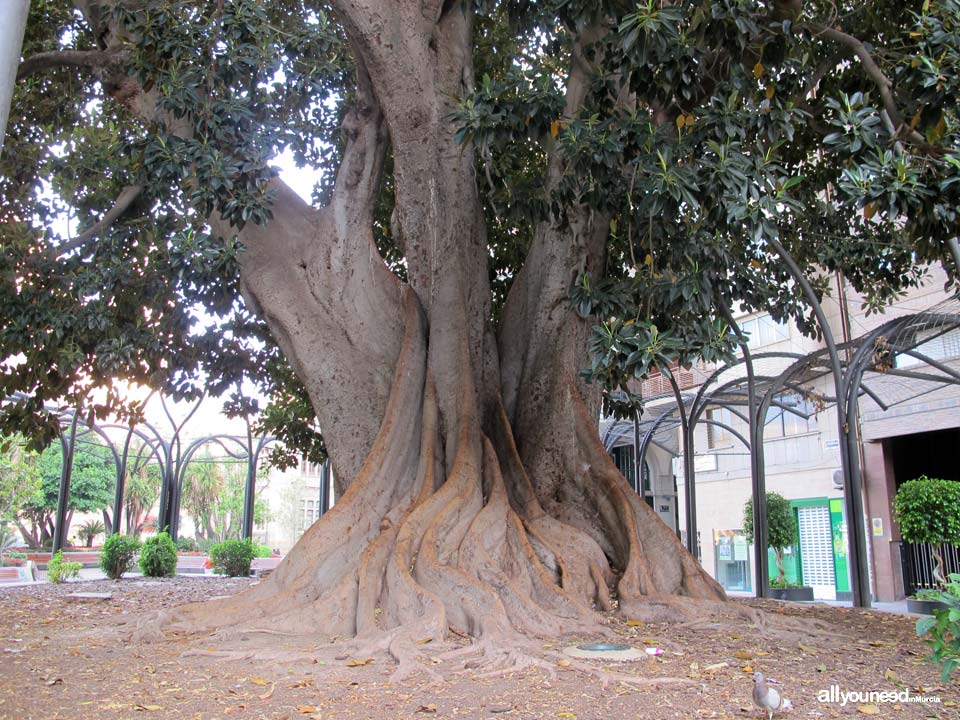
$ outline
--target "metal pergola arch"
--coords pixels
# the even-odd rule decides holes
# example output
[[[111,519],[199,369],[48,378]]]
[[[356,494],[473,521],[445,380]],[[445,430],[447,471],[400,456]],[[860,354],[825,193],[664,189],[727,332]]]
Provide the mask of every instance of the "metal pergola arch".
[[[147,449],[146,462],[153,458],[161,472],[160,514],[157,526],[169,529],[172,538],[176,540],[179,527],[180,492],[187,466],[199,448],[212,442],[218,443],[232,458],[248,461],[241,532],[245,539],[252,536],[257,465],[262,451],[277,439],[272,436],[255,436],[249,418],[245,418],[247,433],[243,436],[221,433],[193,439],[184,448],[180,433],[199,408],[202,398],[192,407],[183,421],[176,422],[164,398],[160,396],[163,409],[173,428],[173,435],[168,439],[153,425],[145,420],[129,425],[89,423],[75,408],[46,408],[58,416],[63,460],[55,519],[52,553],[62,550],[67,529],[65,525],[75,449],[78,439],[87,434],[96,434],[113,455],[116,480],[111,532],[120,532],[125,482],[128,469],[130,444],[134,435],[142,441],[133,467],[139,466]],[[126,429],[122,452],[105,430]],[[321,504],[329,503],[328,494],[323,487],[321,494]],[[10,399],[20,400],[25,397],[18,393]],[[226,443],[234,443],[240,449],[231,449]]]
[[[841,431],[842,468],[848,517],[862,517],[862,475],[859,436],[856,431],[860,400],[866,398],[883,411],[937,389],[933,386],[892,402],[884,399],[884,390],[876,386],[881,378],[900,378],[928,383],[935,386],[960,385],[960,371],[917,350],[919,346],[960,327],[960,300],[951,297],[930,310],[894,318],[855,339],[803,355],[795,353],[763,353],[747,358],[747,352],[735,363],[719,367],[708,376],[691,400],[674,389],[674,405],[663,411],[649,426],[637,455],[637,463],[643,462],[653,434],[662,426],[681,429],[691,440],[697,423],[726,425],[701,418],[707,407],[724,407],[751,422],[750,443],[740,434],[733,433],[750,451],[755,513],[765,498],[763,451],[764,419],[770,407],[778,407],[803,417],[809,416],[775,399],[788,390],[802,396],[810,394],[809,383],[829,381],[835,372],[830,354],[837,358],[844,352],[839,379],[833,378],[840,396],[820,396],[826,407],[837,407],[838,425],[847,431]],[[854,606],[870,606],[869,572],[866,567],[865,529],[858,523],[848,522],[850,544],[857,542],[857,529],[864,545],[862,553],[850,552]],[[767,596],[768,587],[765,546],[766,525],[755,520],[756,586],[758,596]],[[779,373],[757,375],[752,365],[769,359],[791,360]],[[909,356],[927,367],[928,372],[895,368],[891,362],[895,356]],[[696,482],[692,454],[684,453],[684,486],[689,489]],[[749,362],[746,374],[710,389],[723,375]],[[688,519],[687,549],[696,548],[695,527]],[[611,444],[624,433],[611,426],[605,433]],[[755,408],[744,416],[739,408]],[[695,514],[694,495],[690,507]]]

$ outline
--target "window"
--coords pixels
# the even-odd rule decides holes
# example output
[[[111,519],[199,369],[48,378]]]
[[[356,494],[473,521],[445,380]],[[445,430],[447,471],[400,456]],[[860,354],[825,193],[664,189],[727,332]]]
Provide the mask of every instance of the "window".
[[[960,328],[956,328],[919,344],[914,351],[936,361],[940,361],[960,357]],[[921,365],[925,362],[907,354],[897,354],[896,359],[896,367],[903,368]]]
[[[636,467],[632,445],[621,445],[613,448],[610,452],[612,458],[620,471],[634,489],[644,496],[648,504],[652,507],[653,503],[651,484],[651,472],[649,462],[645,460],[641,469],[641,486],[637,488],[635,471]]]
[[[781,395],[776,397],[767,412],[764,433],[765,439],[802,434],[816,430],[817,426],[813,405],[807,400],[797,395]]]
[[[751,577],[749,548],[742,530],[736,530],[714,530],[715,568],[715,577],[725,590],[744,591],[751,591]]]
[[[708,408],[706,415],[708,447],[713,449],[731,446],[735,438],[729,427],[739,431],[744,424],[743,420],[727,408],[723,407]]]
[[[633,455],[633,445],[621,445],[614,447],[611,451],[611,455],[617,467],[630,484],[636,488],[635,471],[635,465]]]
[[[303,476],[312,477],[320,477],[322,470],[322,465],[304,460],[301,466]]]
[[[748,335],[748,347],[752,350],[774,344],[789,339],[790,335],[789,325],[778,322],[769,315],[762,315],[741,321],[739,325],[744,334]]]
[[[297,533],[302,534],[306,528],[310,527],[318,517],[318,503],[313,500],[309,500],[301,499],[300,504],[300,511],[297,520]]]

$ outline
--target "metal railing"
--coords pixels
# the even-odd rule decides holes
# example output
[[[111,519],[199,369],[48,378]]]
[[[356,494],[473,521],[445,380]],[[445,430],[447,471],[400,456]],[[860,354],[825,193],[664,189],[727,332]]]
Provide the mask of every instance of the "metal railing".
[[[901,542],[901,554],[905,595],[909,596],[920,590],[935,588],[934,571],[933,547],[928,544],[916,544]],[[944,576],[953,573],[960,573],[960,547],[946,544],[939,547],[944,566]]]

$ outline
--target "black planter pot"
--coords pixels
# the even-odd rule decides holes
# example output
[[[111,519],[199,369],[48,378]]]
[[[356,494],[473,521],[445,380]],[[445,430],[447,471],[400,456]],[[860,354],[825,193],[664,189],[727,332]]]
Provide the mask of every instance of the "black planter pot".
[[[770,599],[784,600],[798,602],[808,602],[814,600],[813,592],[813,588],[808,586],[796,588],[769,588]]]
[[[912,613],[919,614],[932,615],[934,610],[943,609],[949,609],[948,605],[939,601],[915,599],[916,598],[907,598],[907,610]]]

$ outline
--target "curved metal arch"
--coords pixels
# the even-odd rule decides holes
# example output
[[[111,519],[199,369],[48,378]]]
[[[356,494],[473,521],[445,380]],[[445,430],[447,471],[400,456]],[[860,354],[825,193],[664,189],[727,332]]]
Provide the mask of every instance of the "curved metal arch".
[[[246,439],[239,436],[225,433],[210,435],[194,439],[186,446],[175,470],[175,492],[172,510],[171,537],[176,538],[179,532],[180,513],[183,485],[188,467],[194,456],[203,446],[215,444],[222,448],[229,456],[238,460],[246,460],[247,472],[245,483],[243,516],[241,522],[241,533],[244,538],[252,537],[254,500],[256,477],[256,468],[261,451],[270,444],[278,440],[272,436],[253,436],[248,420],[248,434]],[[233,442],[242,449],[243,453],[232,450],[227,446],[227,442]]]
[[[748,370],[747,374],[733,379],[719,386],[707,396],[708,385],[717,380],[725,372],[742,364],[746,366],[748,362],[752,365],[757,361],[777,358],[800,359],[804,356],[798,353],[778,352],[771,352],[755,355],[747,356],[746,354],[733,365],[725,365],[712,373],[707,377],[695,397],[692,407],[698,409],[713,404],[719,404],[716,400],[716,394],[749,382],[752,371]],[[764,375],[758,376],[752,375],[756,379],[766,379],[774,376]],[[739,333],[739,325],[736,329]]]
[[[193,457],[200,448],[212,443],[217,444],[233,457],[241,458],[241,456],[234,456],[222,440],[230,439],[235,440],[237,439],[227,434],[216,434],[195,439],[190,441],[179,458],[174,473],[174,491],[171,512],[171,521],[169,529],[172,538],[177,539],[179,531],[180,515],[183,485],[188,467]]]

